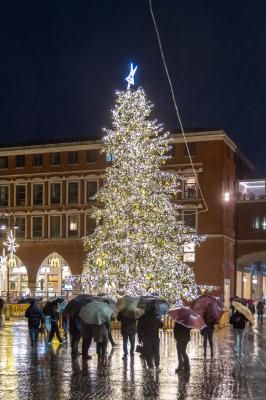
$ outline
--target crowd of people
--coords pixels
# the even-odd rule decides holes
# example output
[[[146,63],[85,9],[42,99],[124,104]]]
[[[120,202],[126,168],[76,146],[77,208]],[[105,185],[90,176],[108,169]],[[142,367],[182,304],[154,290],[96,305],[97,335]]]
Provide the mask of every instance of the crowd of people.
[[[71,354],[74,359],[81,355],[84,362],[92,358],[88,353],[93,340],[96,344],[96,351],[99,363],[104,363],[106,358],[108,341],[114,347],[116,347],[111,330],[111,319],[99,325],[86,324],[79,316],[79,312],[82,306],[74,308],[72,303],[63,298],[52,301],[48,301],[44,304],[39,305],[37,300],[32,299],[30,305],[24,314],[28,321],[29,333],[32,346],[36,346],[40,331],[46,335],[48,345],[50,346],[55,335],[60,344],[67,341],[70,335]],[[160,340],[159,331],[164,327],[164,323],[155,304],[150,303],[143,315],[136,319],[127,317],[120,311],[115,317],[121,324],[121,333],[123,340],[123,361],[135,356],[135,351],[139,352],[148,369],[160,371]],[[257,311],[259,323],[263,323],[264,303],[261,299],[253,308],[242,299],[235,297],[231,303],[232,314],[229,321],[232,325],[235,339],[235,353],[240,360],[244,354],[244,339],[246,326],[250,318],[246,316],[246,310],[253,314]],[[191,329],[180,322],[176,321],[173,330],[177,353],[178,361],[177,373],[190,371],[189,357],[186,350],[189,342]],[[211,359],[214,355],[213,340],[213,334],[216,321],[212,319],[207,307],[203,317],[206,326],[200,331],[203,336],[203,346],[204,358],[206,358],[208,344],[209,344]],[[79,352],[79,344],[82,338],[81,354]],[[59,329],[59,320],[63,329]]]

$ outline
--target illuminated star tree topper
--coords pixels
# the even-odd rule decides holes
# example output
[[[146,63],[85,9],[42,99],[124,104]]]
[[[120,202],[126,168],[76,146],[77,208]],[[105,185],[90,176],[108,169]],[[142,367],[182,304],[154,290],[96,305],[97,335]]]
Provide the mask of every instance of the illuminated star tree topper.
[[[132,62],[130,67],[130,71],[129,75],[124,79],[128,82],[127,89],[128,90],[129,90],[131,85],[134,85],[134,76],[136,72],[137,68],[137,66],[133,67],[133,63]]]

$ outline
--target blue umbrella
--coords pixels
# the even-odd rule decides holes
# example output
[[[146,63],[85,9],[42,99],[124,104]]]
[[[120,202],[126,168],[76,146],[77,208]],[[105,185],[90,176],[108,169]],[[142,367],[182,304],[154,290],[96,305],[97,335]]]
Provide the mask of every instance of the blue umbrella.
[[[155,305],[157,314],[160,315],[165,315],[168,311],[170,309],[170,305],[164,300],[154,296],[141,296],[139,299],[138,307],[144,309],[145,311],[149,311],[149,309]]]

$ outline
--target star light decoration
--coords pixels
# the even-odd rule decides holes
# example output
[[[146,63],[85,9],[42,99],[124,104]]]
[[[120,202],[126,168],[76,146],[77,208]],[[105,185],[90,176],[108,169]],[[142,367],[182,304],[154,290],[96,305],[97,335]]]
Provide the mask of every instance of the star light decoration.
[[[16,260],[15,256],[16,250],[19,246],[16,242],[16,240],[12,230],[11,229],[7,236],[7,241],[2,243],[7,249],[8,254],[9,252],[9,257],[5,257],[9,260],[7,261],[9,265],[10,266],[16,266]]]
[[[128,90],[129,90],[131,85],[134,85],[134,76],[136,72],[137,68],[137,66],[133,67],[133,63],[132,62],[130,67],[130,71],[129,75],[124,79],[128,82],[127,89]]]
[[[92,217],[96,219],[96,229],[92,235],[84,238],[84,244],[87,256],[83,272],[83,282],[86,282],[88,293],[106,292],[109,296],[117,297],[126,294],[135,296],[155,294],[174,304],[182,304],[182,300],[190,301],[198,295],[199,291],[192,268],[183,262],[184,246],[190,243],[198,244],[205,238],[197,235],[195,231],[177,220],[179,207],[175,202],[176,194],[180,189],[181,177],[174,172],[161,170],[161,166],[168,160],[172,141],[168,133],[164,133],[162,125],[149,118],[152,106],[141,87],[136,90],[128,90],[116,93],[116,103],[112,113],[112,130],[105,130],[106,135],[103,139],[104,151],[113,157],[113,164],[105,170],[104,184],[93,198],[100,206],[92,209]]]

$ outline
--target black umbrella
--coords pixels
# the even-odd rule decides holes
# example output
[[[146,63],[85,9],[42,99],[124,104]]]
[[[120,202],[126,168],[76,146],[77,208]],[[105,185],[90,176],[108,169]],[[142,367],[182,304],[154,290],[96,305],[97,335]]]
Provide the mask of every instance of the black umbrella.
[[[154,296],[141,296],[139,299],[138,307],[144,309],[145,311],[149,311],[149,309],[154,308],[154,305],[156,309],[156,313],[159,315],[165,315],[168,311],[170,309],[170,305],[164,300]]]

